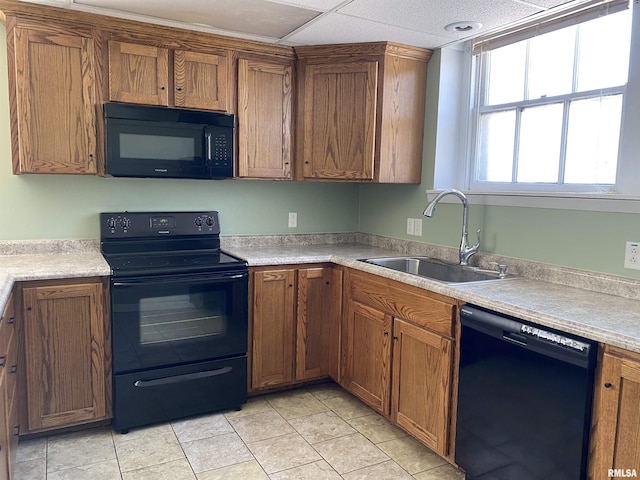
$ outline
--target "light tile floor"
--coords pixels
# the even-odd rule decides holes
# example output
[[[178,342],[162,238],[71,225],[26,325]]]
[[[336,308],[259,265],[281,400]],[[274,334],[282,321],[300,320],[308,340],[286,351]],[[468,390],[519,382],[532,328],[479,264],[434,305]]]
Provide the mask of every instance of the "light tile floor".
[[[114,432],[108,426],[79,432],[21,441],[17,453],[16,480],[330,480],[461,480],[465,475],[335,384],[327,383],[300,389],[251,398],[241,411],[227,411],[133,430],[124,435]]]

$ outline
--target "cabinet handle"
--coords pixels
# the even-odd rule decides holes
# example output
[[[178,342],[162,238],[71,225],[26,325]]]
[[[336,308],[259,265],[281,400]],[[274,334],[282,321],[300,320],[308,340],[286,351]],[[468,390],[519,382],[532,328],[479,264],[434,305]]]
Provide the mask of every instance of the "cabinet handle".
[[[16,374],[17,370],[17,364],[13,364],[15,365],[12,365],[10,372],[12,374]]]
[[[8,324],[12,325],[10,324],[15,324],[15,316],[14,318],[13,316],[9,318],[8,323]]]
[[[181,92],[182,91],[182,87],[178,87],[177,90],[177,91]]]
[[[163,90],[164,92],[165,88],[164,85],[163,87],[162,85],[161,90]]]
[[[398,340],[398,337],[397,336],[393,336],[392,338],[394,341]]]
[[[16,425],[15,427],[14,425],[14,434],[15,436],[19,436],[20,430],[20,425]]]
[[[385,337],[389,335],[389,332],[384,332],[383,334]]]
[[[604,384],[604,387],[607,388],[611,388],[612,386],[612,384],[608,382]]]
[[[0,367],[4,367],[6,364],[6,356],[0,356]]]
[[[28,311],[32,311],[32,307],[30,306],[25,309]]]

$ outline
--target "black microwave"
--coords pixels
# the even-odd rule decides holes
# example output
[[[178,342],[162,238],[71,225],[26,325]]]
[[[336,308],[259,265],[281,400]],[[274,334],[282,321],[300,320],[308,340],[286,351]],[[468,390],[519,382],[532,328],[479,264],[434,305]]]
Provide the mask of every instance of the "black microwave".
[[[115,103],[104,103],[106,154],[106,174],[115,177],[147,177],[213,179],[229,178],[233,176],[235,115],[221,113]]]

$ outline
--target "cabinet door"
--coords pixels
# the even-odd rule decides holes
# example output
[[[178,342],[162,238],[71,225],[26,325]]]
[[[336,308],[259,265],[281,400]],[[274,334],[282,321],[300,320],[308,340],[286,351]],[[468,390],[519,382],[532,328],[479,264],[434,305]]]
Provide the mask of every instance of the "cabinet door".
[[[294,364],[294,313],[295,269],[280,270],[254,272],[253,280],[253,322],[252,327],[253,335],[252,358],[252,389],[267,387],[276,386],[289,383],[293,380]]]
[[[339,356],[336,339],[337,335],[336,330],[340,317],[341,272],[330,267],[298,269],[298,282],[296,368],[296,380],[304,380],[326,376],[333,367],[334,370]]]
[[[391,399],[391,419],[418,438],[429,447],[442,455],[447,455],[452,365],[452,341],[440,335],[398,319],[394,319],[393,370],[393,381]]]
[[[595,385],[595,400],[590,463],[590,478],[597,479],[609,478],[608,469],[640,469],[640,356],[636,359],[626,358],[606,352],[602,357],[601,370]]]
[[[17,116],[18,158],[14,158],[14,173],[46,173],[97,174],[96,110],[95,105],[95,56],[93,39],[84,37],[16,27],[14,31],[17,108]]]
[[[102,283],[83,283],[54,286],[25,287],[23,291],[24,311],[24,328],[28,421],[28,432],[76,424],[106,417],[105,382],[105,363],[104,299]]]
[[[349,301],[344,333],[343,355],[345,360],[343,383],[345,388],[376,410],[384,414],[388,414],[389,406],[391,346],[391,316],[355,301]]]
[[[111,41],[109,41],[109,98],[113,101],[164,106],[168,106],[168,49],[151,46]]]
[[[228,71],[228,58],[226,54],[213,54],[176,50],[174,54],[174,80],[175,106],[198,109],[228,111],[228,91],[227,87]]]
[[[6,373],[3,369],[0,373],[0,480],[6,480],[10,478],[10,468],[9,453],[10,437],[12,429],[9,422],[8,410],[6,404]]]
[[[240,177],[263,178],[291,178],[292,144],[292,65],[278,64],[254,60],[238,59],[238,173]]]
[[[350,63],[339,63],[327,65],[307,65],[304,78],[303,121],[303,174],[305,178],[326,179],[373,180],[376,124],[377,79],[378,61],[364,61]]]

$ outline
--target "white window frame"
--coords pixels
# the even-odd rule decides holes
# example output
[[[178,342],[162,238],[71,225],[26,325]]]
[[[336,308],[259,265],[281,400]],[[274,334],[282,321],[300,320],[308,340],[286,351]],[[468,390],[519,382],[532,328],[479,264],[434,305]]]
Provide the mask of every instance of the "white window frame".
[[[475,58],[472,53],[472,42],[446,47],[440,50],[440,85],[439,89],[435,155],[434,184],[427,192],[429,198],[436,192],[446,188],[457,188],[471,196],[473,202],[477,204],[634,213],[640,213],[640,122],[640,7],[637,3],[633,9],[629,78],[625,92],[618,165],[618,173],[615,188],[591,192],[559,191],[554,184],[550,187],[540,186],[535,190],[526,189],[515,191],[504,188],[491,188],[483,181],[482,190],[470,190],[470,180],[473,174],[471,162],[476,128],[476,116],[473,110],[475,103]],[[455,95],[447,82],[458,78]],[[451,115],[451,103],[456,105],[457,115]],[[452,131],[455,135],[458,140],[452,140]]]

